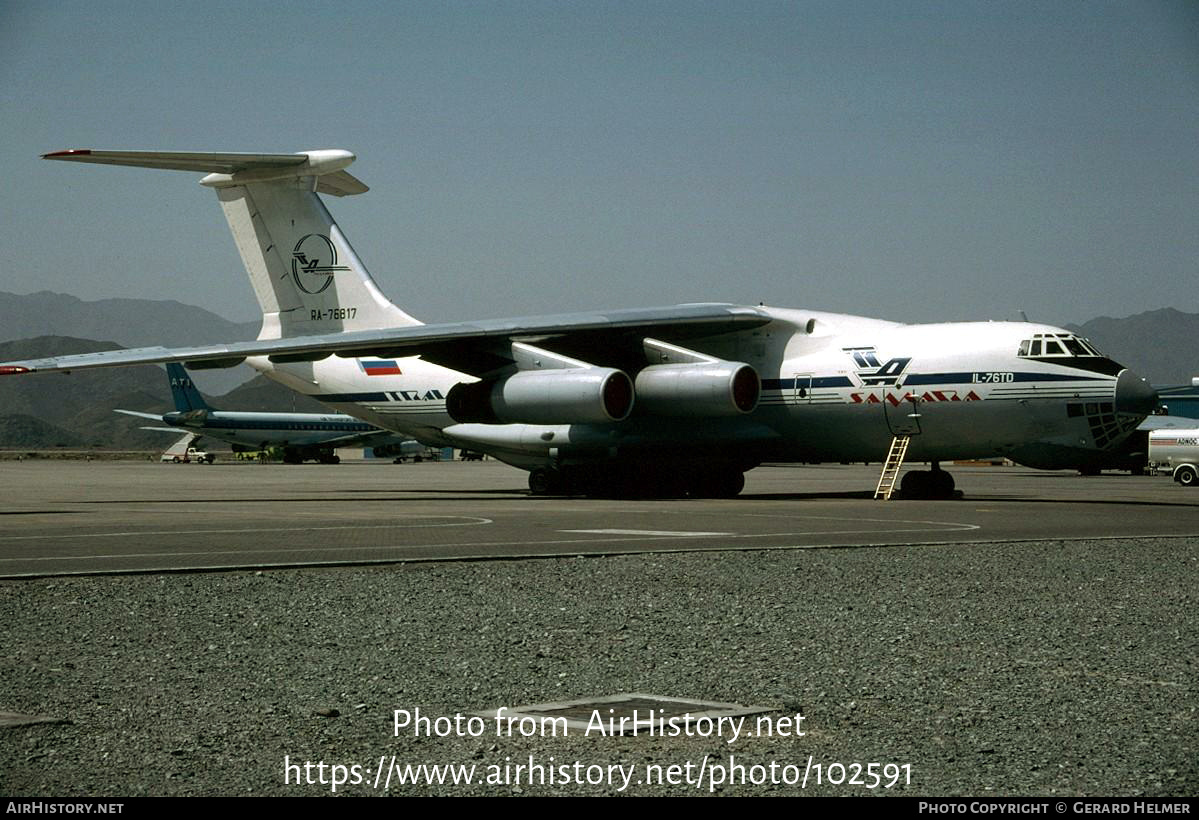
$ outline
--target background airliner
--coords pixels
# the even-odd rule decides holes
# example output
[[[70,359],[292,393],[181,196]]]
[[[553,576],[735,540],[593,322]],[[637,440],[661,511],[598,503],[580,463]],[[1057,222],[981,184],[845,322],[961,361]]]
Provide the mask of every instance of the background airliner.
[[[285,463],[297,464],[310,459],[332,465],[340,461],[334,450],[341,447],[371,447],[378,458],[424,453],[428,448],[414,441],[343,414],[331,414],[223,411],[210,408],[180,363],[167,363],[167,374],[176,410],[162,415],[118,409],[117,413],[164,422],[176,430],[180,429],[231,443],[239,451],[281,448]]]
[[[1156,394],[1145,382],[1066,329],[1026,322],[977,322],[913,325],[809,310],[707,303],[666,307],[424,325],[385,298],[319,198],[365,193],[367,187],[345,170],[355,155],[338,149],[281,154],[178,153],[81,150],[47,154],[46,159],[205,172],[202,184],[215,190],[264,313],[258,341],[179,349],[147,348],[0,364],[0,375],[153,362],[187,362],[189,367],[224,367],[245,361],[275,380],[365,421],[431,443],[481,450],[529,472],[533,492],[662,493],[725,497],[740,492],[746,471],[765,461],[881,461],[895,437],[910,437],[908,459],[932,462],[933,470],[908,472],[902,484],[907,495],[951,495],[954,481],[938,465],[950,459],[1004,456],[1034,467],[1074,467],[1104,458],[1156,405]],[[415,273],[410,286],[428,285]]]

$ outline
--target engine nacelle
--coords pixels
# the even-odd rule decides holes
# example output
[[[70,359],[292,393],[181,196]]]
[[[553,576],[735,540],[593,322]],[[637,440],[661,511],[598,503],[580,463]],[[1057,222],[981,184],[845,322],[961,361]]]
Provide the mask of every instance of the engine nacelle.
[[[520,372],[502,379],[455,385],[446,396],[446,409],[451,418],[460,423],[508,423],[553,424],[606,423],[624,420],[632,410],[634,395],[632,381],[623,371],[606,368],[572,368]]]
[[[713,417],[734,416],[750,413],[756,408],[760,395],[760,380],[755,370],[747,364],[727,361],[697,363],[654,365],[645,368],[638,373],[635,384],[638,411],[659,415],[689,417]]]

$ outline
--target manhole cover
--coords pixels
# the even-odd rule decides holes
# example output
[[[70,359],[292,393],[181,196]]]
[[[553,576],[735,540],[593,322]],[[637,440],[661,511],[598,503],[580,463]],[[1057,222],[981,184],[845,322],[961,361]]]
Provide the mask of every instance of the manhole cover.
[[[70,723],[66,719],[35,715],[29,715],[14,713],[0,712],[0,729],[16,727],[42,723],[61,724]]]
[[[516,729],[523,728],[523,721],[540,724],[547,719],[564,724],[570,731],[610,735],[633,734],[662,734],[667,725],[687,732],[693,725],[719,727],[721,719],[778,711],[773,707],[753,706],[670,697],[643,693],[626,693],[603,697],[594,697],[571,701],[507,707],[482,713],[486,717],[500,721],[513,721]]]

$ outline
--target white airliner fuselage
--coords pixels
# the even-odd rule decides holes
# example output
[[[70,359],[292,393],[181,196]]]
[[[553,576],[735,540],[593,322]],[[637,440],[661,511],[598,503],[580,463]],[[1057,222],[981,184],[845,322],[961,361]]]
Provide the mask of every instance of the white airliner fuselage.
[[[376,425],[438,444],[481,450],[526,470],[642,459],[674,470],[681,464],[724,462],[744,470],[764,461],[882,461],[893,435],[911,433],[910,460],[928,461],[1005,456],[1031,466],[1051,469],[1091,464],[1136,425],[1142,414],[1152,409],[1152,392],[1138,379],[1065,330],[1051,326],[1016,322],[974,322],[910,325],[838,314],[759,307],[772,321],[754,330],[691,342],[691,348],[717,358],[750,364],[761,376],[761,399],[752,413],[727,418],[639,415],[635,404],[629,419],[605,424],[507,424],[457,423],[446,411],[446,397],[455,385],[473,378],[411,357],[394,361],[401,374],[367,375],[361,361],[332,358],[302,365],[273,365],[264,357],[247,361],[286,385]],[[1028,353],[1032,341],[1059,345],[1055,354],[1034,356]]]
[[[279,448],[284,462],[298,464],[306,460],[315,460],[324,463],[340,463],[335,449],[343,447],[370,447],[377,457],[401,456],[426,452],[427,448],[349,415],[325,413],[223,411],[210,407],[182,366],[177,363],[167,363],[167,376],[176,409],[162,415],[121,409],[114,412],[168,424],[168,428],[146,428],[158,430],[188,430],[196,436],[205,436],[227,442],[242,451]]]
[[[5,363],[0,374],[182,361],[190,367],[222,367],[246,361],[273,379],[372,424],[433,444],[480,450],[528,471],[533,492],[680,492],[698,496],[735,495],[746,471],[766,461],[882,461],[894,436],[910,436],[909,459],[933,462],[933,471],[905,475],[904,490],[941,496],[953,487],[938,461],[1003,456],[1036,467],[1085,467],[1101,461],[1157,404],[1148,384],[1066,330],[1032,323],[990,322],[909,325],[817,311],[714,304],[424,325],[385,298],[317,195],[363,194],[368,188],[344,170],[355,158],[347,151],[325,150],[288,155],[87,151],[58,152],[49,159],[208,172],[201,183],[215,190],[264,313],[258,341],[172,350],[154,348]]]

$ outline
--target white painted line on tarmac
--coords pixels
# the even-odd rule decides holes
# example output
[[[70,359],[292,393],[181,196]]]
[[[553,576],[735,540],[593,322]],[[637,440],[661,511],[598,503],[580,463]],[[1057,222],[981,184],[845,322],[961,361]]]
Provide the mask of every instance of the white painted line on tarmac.
[[[667,531],[620,529],[565,529],[558,532],[571,533],[616,535],[679,537],[703,537],[732,536],[734,533],[724,532],[694,531]]]
[[[527,560],[614,556],[716,552],[849,550],[924,547],[950,548],[1001,544],[1008,545],[1045,542],[1126,541],[1131,538],[1172,540],[1197,538],[1199,534],[1152,533],[1148,534],[1108,536],[1062,536],[1006,539],[1000,538],[951,541],[875,542],[833,542],[771,545],[730,543],[719,546],[685,546],[656,548],[649,552],[639,548],[610,547],[599,551],[583,553],[579,551],[531,553],[524,549],[513,552],[476,552],[445,556],[427,555],[370,559],[366,558],[270,562],[261,561],[223,564],[192,564],[152,566],[117,569],[101,569],[7,573],[0,575],[0,579],[137,574],[312,567],[399,565],[411,563],[448,563],[484,560]],[[191,552],[85,556],[106,559],[232,555],[245,555],[244,549]],[[318,552],[377,551],[404,548],[398,544],[359,547],[299,549],[287,552]],[[592,546],[600,541],[567,541],[535,542],[541,545]],[[528,547],[529,541],[480,543],[469,546]],[[80,556],[48,556],[32,560],[73,560]],[[732,536],[736,538],[754,538],[758,536]],[[416,547],[446,546],[427,544]],[[908,530],[904,532],[927,532],[922,530]]]
[[[67,540],[90,538],[121,538],[166,535],[174,536],[197,535],[224,535],[228,534],[306,532],[350,530],[438,528],[485,525],[494,523],[493,519],[471,516],[410,516],[398,523],[379,525],[355,525],[210,529],[138,530],[99,532],[71,532],[51,534],[0,536],[0,541]],[[415,520],[421,518],[443,519],[446,523],[426,523]],[[10,561],[27,560],[17,558],[0,558],[0,561]]]

